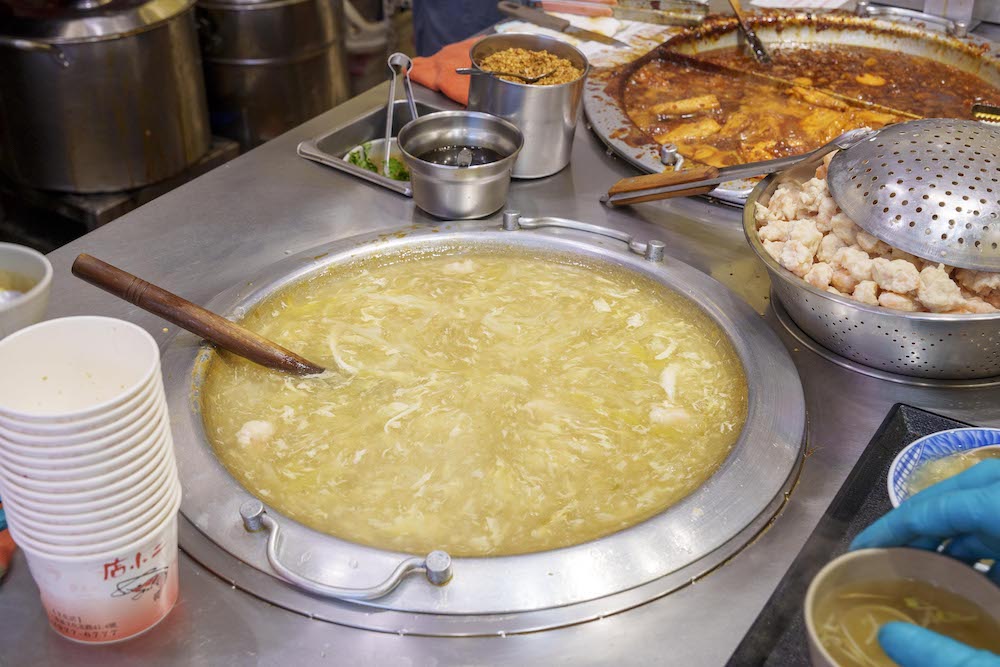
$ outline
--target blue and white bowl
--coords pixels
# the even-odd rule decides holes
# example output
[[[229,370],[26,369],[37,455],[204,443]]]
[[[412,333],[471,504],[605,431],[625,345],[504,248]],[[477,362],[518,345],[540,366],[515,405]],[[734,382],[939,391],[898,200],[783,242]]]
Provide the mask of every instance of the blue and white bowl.
[[[900,451],[890,466],[887,481],[888,494],[894,508],[909,497],[908,486],[909,480],[914,471],[927,462],[957,453],[990,446],[1000,446],[1000,429],[992,428],[959,428],[930,434],[915,441]]]

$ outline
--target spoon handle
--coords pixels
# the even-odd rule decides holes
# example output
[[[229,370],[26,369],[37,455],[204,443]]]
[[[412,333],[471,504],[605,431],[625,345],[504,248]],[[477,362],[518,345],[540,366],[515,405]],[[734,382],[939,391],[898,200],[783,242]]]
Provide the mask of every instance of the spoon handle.
[[[88,254],[80,254],[72,265],[72,274],[146,311],[154,314],[231,352],[271,369],[302,375],[322,373],[324,369],[269,340],[214,313]]]

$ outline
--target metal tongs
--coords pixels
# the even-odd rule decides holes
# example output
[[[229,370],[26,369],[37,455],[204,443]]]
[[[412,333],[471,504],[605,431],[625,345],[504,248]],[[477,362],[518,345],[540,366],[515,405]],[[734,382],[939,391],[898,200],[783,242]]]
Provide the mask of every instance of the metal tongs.
[[[384,176],[389,177],[390,146],[393,133],[394,110],[396,95],[396,83],[398,74],[401,73],[405,76],[403,81],[407,101],[412,120],[418,119],[418,114],[414,99],[410,74],[413,64],[411,59],[403,53],[396,52],[388,57],[387,62],[391,75],[387,107],[385,135],[384,136],[382,172]]]
[[[602,196],[601,201],[610,206],[623,206],[638,203],[708,193],[721,183],[765,175],[787,169],[807,161],[818,161],[833,150],[845,150],[878,133],[870,128],[859,128],[844,133],[816,150],[800,155],[722,168],[706,166],[683,171],[673,171],[622,179],[610,188],[607,195]]]

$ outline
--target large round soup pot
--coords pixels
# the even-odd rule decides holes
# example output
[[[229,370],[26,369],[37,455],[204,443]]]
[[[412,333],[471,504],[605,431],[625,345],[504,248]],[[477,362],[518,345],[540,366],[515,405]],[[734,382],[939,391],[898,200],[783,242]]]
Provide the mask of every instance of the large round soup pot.
[[[612,613],[675,591],[731,559],[776,517],[799,474],[805,430],[805,409],[800,381],[786,349],[761,317],[741,298],[704,273],[664,255],[664,243],[592,223],[549,217],[528,219],[509,211],[499,219],[396,227],[315,247],[280,261],[259,274],[246,276],[206,305],[237,322],[278,291],[328,270],[384,258],[408,259],[468,250],[518,254],[629,273],[685,297],[715,324],[730,341],[748,383],[748,414],[728,456],[700,488],[655,516],[604,537],[558,549],[508,556],[451,558],[449,577],[438,577],[448,557],[440,553],[412,554],[370,547],[306,527],[267,505],[242,486],[216,457],[202,420],[203,383],[217,352],[196,336],[179,332],[163,352],[164,376],[180,475],[185,492],[181,511],[192,526],[184,547],[215,554],[223,550],[241,564],[237,584],[274,603],[334,622],[383,631],[440,635],[498,634],[556,627]]]

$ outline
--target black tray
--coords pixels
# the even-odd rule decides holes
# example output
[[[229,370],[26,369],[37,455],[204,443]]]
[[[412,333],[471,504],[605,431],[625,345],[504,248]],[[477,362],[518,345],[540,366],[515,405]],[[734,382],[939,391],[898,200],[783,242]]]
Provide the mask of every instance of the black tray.
[[[858,533],[892,508],[886,486],[888,469],[895,457],[906,445],[923,436],[943,430],[964,427],[969,425],[906,405],[896,404],[885,419],[777,588],[727,664],[731,667],[762,665],[770,667],[809,665],[809,655],[802,606],[809,583],[822,567],[832,559],[846,552],[850,543]]]

